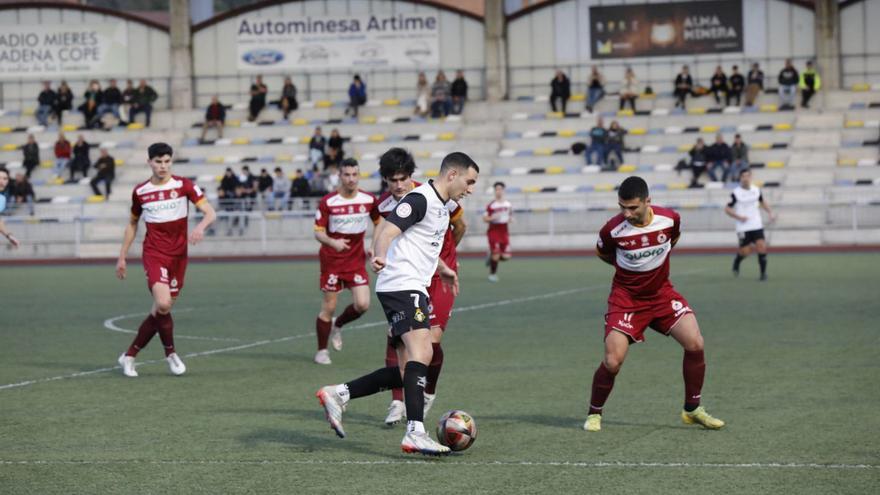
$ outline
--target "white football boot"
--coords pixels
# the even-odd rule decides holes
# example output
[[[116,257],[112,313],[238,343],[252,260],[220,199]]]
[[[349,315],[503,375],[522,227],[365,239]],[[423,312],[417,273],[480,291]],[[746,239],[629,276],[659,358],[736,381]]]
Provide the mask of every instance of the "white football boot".
[[[317,351],[317,352],[314,358],[314,362],[318,364],[324,365],[328,365],[332,364],[329,354],[329,351],[326,349],[324,349]]]
[[[138,373],[135,369],[135,358],[131,356],[128,356],[124,353],[118,358],[118,362],[122,369],[123,374],[128,377],[138,377]]]
[[[403,401],[396,400],[392,400],[392,401],[388,409],[388,415],[386,416],[385,423],[386,425],[391,426],[396,424],[400,422],[405,416],[405,405]]]
[[[336,385],[322,387],[322,388],[315,394],[324,409],[326,418],[337,435],[341,438],[345,438],[345,433],[342,424],[342,414],[345,409],[345,402],[336,391]]]
[[[436,397],[436,394],[432,394],[424,393],[424,416],[427,417],[428,413],[431,408]]]
[[[499,280],[498,276],[495,274],[490,274],[488,277],[488,281],[493,283],[497,283]]]
[[[186,367],[185,365],[176,352],[167,356],[165,359],[168,364],[170,372],[177,376],[183,375],[186,371]]]
[[[335,351],[341,351],[343,346],[342,335],[342,331],[341,327],[336,326],[336,317],[332,317],[331,324],[330,341],[332,346]]]
[[[424,455],[430,455],[435,456],[448,455],[451,451],[451,449],[435,441],[425,432],[419,432],[411,431],[406,433],[401,443],[401,450],[405,453],[420,453]]]

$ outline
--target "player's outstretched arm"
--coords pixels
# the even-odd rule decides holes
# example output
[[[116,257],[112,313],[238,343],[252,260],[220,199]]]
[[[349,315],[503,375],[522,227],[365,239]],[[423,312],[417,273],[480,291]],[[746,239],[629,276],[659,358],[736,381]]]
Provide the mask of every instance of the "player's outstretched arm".
[[[127,266],[126,263],[126,256],[136,236],[137,228],[139,217],[132,215],[128,224],[125,229],[120,253],[116,267],[116,275],[120,280],[125,279]]]
[[[203,219],[199,223],[194,229],[190,236],[190,244],[195,245],[204,239],[205,231],[216,219],[216,212],[211,204],[205,199],[204,199],[195,205],[204,215]]]
[[[371,267],[375,273],[384,269],[387,252],[393,239],[402,233],[401,229],[392,223],[387,221],[381,223],[376,229],[374,233],[372,248],[373,254],[371,261]]]

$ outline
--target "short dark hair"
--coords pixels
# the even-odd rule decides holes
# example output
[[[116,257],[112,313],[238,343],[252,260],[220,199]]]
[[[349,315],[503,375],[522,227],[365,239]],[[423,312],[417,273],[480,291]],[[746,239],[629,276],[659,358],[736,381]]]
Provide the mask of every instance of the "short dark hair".
[[[148,147],[148,156],[150,160],[160,156],[169,155],[173,156],[173,151],[172,147],[168,144],[163,142],[154,143]]]
[[[403,174],[408,177],[412,176],[415,170],[416,165],[412,156],[407,150],[397,147],[388,149],[380,158],[379,162],[380,176],[384,179],[391,179],[394,175]]]
[[[440,173],[441,175],[447,173],[449,169],[453,168],[461,170],[466,170],[472,167],[478,174],[480,170],[478,164],[466,154],[462,152],[454,152],[447,155],[443,160],[441,164]]]
[[[645,200],[649,195],[649,189],[645,180],[637,176],[630,176],[621,183],[618,190],[618,195],[619,199],[626,200],[638,199]]]
[[[497,188],[495,187],[501,186],[502,188],[506,188],[506,186],[504,182],[498,181],[493,184],[493,188]]]
[[[359,164],[357,160],[353,158],[346,158],[341,161],[340,165],[340,169],[346,167],[359,167]]]
[[[9,177],[11,177],[11,175],[9,171],[4,167],[0,167],[0,172],[5,173]]]
[[[752,173],[752,168],[750,167],[746,167],[746,168],[740,171],[740,175],[742,175],[742,173]]]
[[[282,169],[279,167],[275,167],[274,172],[282,172]]]

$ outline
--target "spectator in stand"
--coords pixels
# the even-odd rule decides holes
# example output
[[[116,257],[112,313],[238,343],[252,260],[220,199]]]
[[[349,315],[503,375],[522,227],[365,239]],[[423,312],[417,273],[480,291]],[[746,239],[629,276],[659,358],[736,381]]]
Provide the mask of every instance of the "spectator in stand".
[[[4,236],[13,248],[19,247],[19,243],[15,236],[8,230],[2,219],[2,214],[5,210],[8,202],[11,202],[11,191],[9,186],[10,178],[8,170],[0,165],[0,235]]]
[[[797,88],[799,81],[799,76],[798,71],[794,68],[790,59],[785,60],[785,66],[780,72],[778,76],[778,82],[779,86],[778,91],[782,108],[793,109],[794,107]]]
[[[323,169],[325,172],[331,169],[335,170],[339,168],[343,159],[339,148],[328,147],[325,155],[323,159]]]
[[[100,183],[104,183],[106,191],[104,195],[105,201],[108,201],[111,193],[111,185],[115,177],[115,159],[111,156],[106,148],[101,148],[99,157],[94,164],[97,172],[95,177],[90,182],[91,188],[96,196],[101,195],[100,191],[97,186]]]
[[[229,226],[229,220],[234,211],[237,210],[240,185],[236,176],[231,168],[227,167],[217,189],[219,202],[219,206],[225,213],[222,218],[224,222],[228,224],[227,236],[232,235],[232,229],[239,224],[239,217],[235,216],[231,226]]]
[[[246,212],[252,212],[257,195],[257,177],[251,173],[249,166],[244,165],[238,177],[239,186],[239,208]],[[247,214],[243,216],[243,221],[240,225],[239,236],[243,236],[244,230],[249,227],[249,222],[250,218]]]
[[[226,107],[220,102],[217,95],[212,96],[211,102],[206,110],[205,120],[200,140],[204,143],[208,129],[213,128],[217,128],[218,139],[223,137],[223,133],[226,115]]]
[[[703,138],[698,138],[695,145],[689,152],[690,160],[689,167],[692,172],[692,179],[689,188],[696,188],[701,187],[698,182],[700,177],[706,170],[708,157],[707,156],[707,150]]]
[[[146,117],[145,127],[150,127],[151,123],[151,116],[154,102],[158,99],[158,95],[154,89],[148,85],[145,79],[141,79],[134,95],[133,103],[130,110],[130,122],[134,122],[137,114],[144,113]]]
[[[278,210],[289,209],[291,182],[280,167],[276,167],[274,170],[274,175],[272,178],[272,202],[270,205],[270,210]]]
[[[341,160],[344,156],[343,146],[344,144],[344,140],[341,136],[338,129],[336,128],[331,130],[331,134],[327,142],[327,149],[335,149],[337,154]]]
[[[76,181],[75,175],[78,172],[82,173],[83,178],[88,178],[88,170],[91,165],[90,156],[90,146],[88,142],[86,142],[84,136],[80,133],[73,147],[73,158],[70,164],[70,182],[72,183]]]
[[[358,118],[359,107],[365,105],[367,100],[367,90],[366,85],[358,74],[354,74],[352,82],[349,87],[348,93],[349,97],[349,105],[345,112],[346,115],[350,115],[354,118]]]
[[[599,71],[597,66],[592,66],[591,73],[588,79],[587,88],[587,95],[586,110],[591,113],[592,113],[595,106],[605,95],[605,80],[603,75]]]
[[[467,100],[467,96],[468,86],[462,70],[458,70],[456,73],[456,77],[451,86],[452,106],[452,114],[459,115],[462,113],[464,105]]]
[[[262,168],[260,174],[257,179],[257,191],[264,210],[271,204],[274,180],[266,168]]]
[[[24,174],[18,172],[15,181],[12,185],[12,190],[11,194],[16,204],[26,204],[28,207],[28,214],[33,217],[35,213],[35,203],[36,199],[34,190],[32,185]]]
[[[676,102],[675,107],[677,108],[686,109],[686,98],[692,92],[694,85],[692,77],[689,73],[689,69],[687,65],[684,65],[681,72],[676,77],[674,84],[674,94],[676,98]]]
[[[23,165],[26,171],[27,178],[30,178],[34,169],[40,165],[39,146],[33,134],[29,134],[26,144],[22,146],[23,156]]]
[[[747,85],[745,102],[746,106],[754,106],[757,98],[764,89],[764,73],[760,69],[758,63],[753,63],[747,77]]]
[[[56,95],[56,105],[54,110],[60,127],[62,125],[63,117],[63,112],[72,110],[73,106],[73,95],[66,81],[62,80]]]
[[[604,127],[603,119],[600,115],[597,119],[595,126],[591,129],[589,133],[591,140],[590,145],[586,151],[586,165],[596,164],[601,165],[604,171],[606,162],[606,144],[608,135],[607,131]],[[596,155],[596,159],[594,162],[591,156]]]
[[[43,83],[43,89],[38,96],[38,107],[35,113],[39,125],[48,126],[48,120],[50,116],[54,111],[57,104],[57,93],[51,88],[51,84],[48,80]]]
[[[295,177],[291,183],[290,190],[290,196],[296,201],[292,209],[300,210],[305,209],[305,198],[308,198],[311,194],[311,188],[308,180],[304,175],[302,169],[296,169]]]
[[[290,77],[285,77],[280,100],[280,107],[283,113],[284,120],[289,120],[289,114],[298,109],[297,90]]]
[[[738,72],[738,66],[734,65],[732,68],[732,73],[729,79],[729,87],[726,98],[726,105],[731,106],[732,99],[736,99],[736,106],[740,106],[741,102],[741,95],[745,87],[745,78]]]
[[[550,100],[551,108],[554,113],[558,111],[556,102],[560,99],[561,107],[560,105],[561,111],[565,115],[567,102],[571,95],[570,88],[570,82],[568,78],[561,70],[557,70],[555,75],[551,82],[551,91]]]
[[[91,80],[84,94],[84,102],[78,108],[83,115],[85,124],[87,128],[92,128],[94,124],[97,113],[97,110],[102,101],[102,93],[99,82],[96,80]]]
[[[617,120],[611,122],[607,135],[607,146],[606,159],[611,169],[617,169],[617,167],[623,163],[624,137],[627,132],[627,130],[620,126]]]
[[[432,95],[431,114],[432,118],[447,117],[451,111],[451,85],[446,78],[444,71],[438,71],[432,86]]]
[[[72,150],[70,142],[67,140],[63,133],[59,133],[58,138],[54,146],[55,160],[55,177],[60,178],[71,157]]]
[[[260,113],[266,104],[266,98],[268,90],[267,86],[263,82],[262,75],[257,75],[250,88],[250,96],[248,120],[251,122],[256,121]]]
[[[134,103],[136,91],[133,85],[133,81],[129,78],[126,82],[126,86],[122,93],[121,115],[125,121],[129,122],[131,121],[130,114],[131,108]]]
[[[311,138],[309,144],[309,159],[313,170],[318,170],[318,164],[323,162],[326,146],[326,139],[322,134],[321,126],[317,126],[314,130],[313,136]]]
[[[112,113],[117,120],[119,125],[123,125],[127,124],[123,120],[120,114],[119,109],[122,102],[122,94],[118,87],[115,79],[110,79],[108,88],[103,91],[102,97],[102,101],[98,107],[94,120],[90,122],[90,126],[95,127],[100,126],[102,117],[107,113]]]
[[[710,164],[708,170],[709,177],[713,181],[727,181],[731,169],[732,155],[730,146],[724,140],[722,134],[718,133],[714,144],[707,149],[707,160]]]
[[[430,104],[430,89],[424,72],[419,72],[418,77],[416,91],[416,104],[414,108],[414,114],[424,118],[428,115]]]
[[[739,176],[744,170],[748,170],[750,166],[748,155],[748,146],[743,142],[740,134],[736,134],[734,142],[731,147],[731,155],[732,159],[729,178],[732,182],[739,182]]]
[[[624,77],[621,84],[619,106],[619,110],[623,110],[628,102],[634,114],[636,110],[635,103],[639,93],[638,86],[638,82],[631,67],[627,67]]]
[[[726,99],[728,94],[728,84],[727,77],[723,71],[721,65],[717,66],[713,75],[710,81],[710,86],[709,90],[713,95],[717,106],[720,105],[721,101],[720,93],[724,94]]]
[[[821,80],[813,65],[812,61],[808,61],[806,64],[806,68],[803,73],[800,74],[799,85],[801,90],[802,100],[801,104],[802,108],[809,108],[809,102],[812,97],[821,87]]]

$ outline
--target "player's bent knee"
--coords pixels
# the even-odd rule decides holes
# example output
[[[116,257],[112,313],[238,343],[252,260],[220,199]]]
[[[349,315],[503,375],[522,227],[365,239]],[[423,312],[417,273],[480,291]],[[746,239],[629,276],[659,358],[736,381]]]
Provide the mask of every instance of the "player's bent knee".
[[[355,310],[359,313],[364,313],[368,311],[369,307],[369,302],[363,303],[355,302],[353,305]]]

